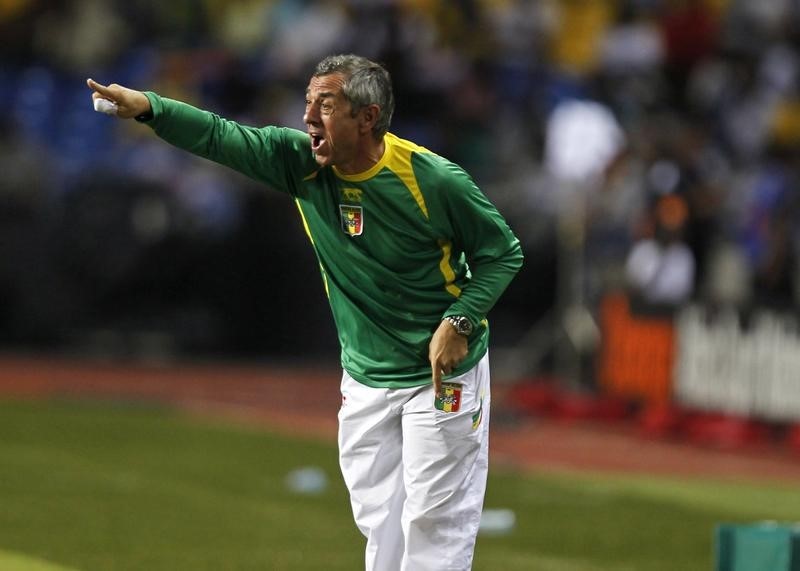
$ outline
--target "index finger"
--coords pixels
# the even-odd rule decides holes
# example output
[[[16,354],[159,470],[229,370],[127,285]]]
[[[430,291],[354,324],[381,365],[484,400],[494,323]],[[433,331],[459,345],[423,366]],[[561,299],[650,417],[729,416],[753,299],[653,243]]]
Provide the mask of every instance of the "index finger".
[[[87,81],[87,86],[100,94],[110,98],[112,95],[108,87],[98,83],[92,79],[90,77]]]
[[[441,386],[442,372],[441,368],[436,360],[431,360],[432,374],[432,378],[434,389],[435,395],[437,398],[440,397],[441,391]]]

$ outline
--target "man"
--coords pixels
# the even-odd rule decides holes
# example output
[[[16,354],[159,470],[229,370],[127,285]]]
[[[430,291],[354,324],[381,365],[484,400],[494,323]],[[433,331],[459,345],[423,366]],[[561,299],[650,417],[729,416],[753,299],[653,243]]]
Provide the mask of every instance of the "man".
[[[490,405],[487,313],[523,263],[520,245],[500,215],[461,168],[425,149],[387,132],[395,105],[389,75],[382,66],[356,55],[331,56],[319,63],[307,87],[304,120],[308,132],[278,127],[249,128],[176,101],[114,85],[104,86],[88,79],[94,98],[115,102],[117,116],[146,122],[162,139],[198,155],[219,162],[292,196],[317,256],[338,333],[343,371],[339,437],[340,463],[357,525],[367,538],[366,569],[377,571],[404,570],[469,570],[481,514],[488,464],[488,422]]]
[[[684,240],[684,234],[688,218],[688,207],[686,201],[678,194],[668,194],[658,198],[654,208],[652,233],[635,242],[627,257],[625,267],[625,275],[632,300],[641,310],[643,301],[645,310],[672,313],[690,300],[693,292],[695,277],[695,258],[693,252]]]

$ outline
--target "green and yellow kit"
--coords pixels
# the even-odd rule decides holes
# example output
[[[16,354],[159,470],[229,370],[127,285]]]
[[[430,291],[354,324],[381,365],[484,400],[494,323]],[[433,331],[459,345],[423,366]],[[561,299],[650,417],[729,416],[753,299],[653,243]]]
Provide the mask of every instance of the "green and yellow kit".
[[[488,323],[485,316],[523,263],[520,244],[502,217],[462,168],[424,148],[390,134],[385,135],[385,151],[381,160],[366,172],[347,176],[333,167],[321,168],[314,160],[307,133],[286,127],[248,127],[191,106],[147,91],[154,115],[148,122],[158,136],[177,147],[229,167],[293,197],[317,256],[339,337],[342,367],[356,380],[370,386],[394,388],[423,385],[432,382],[428,345],[443,316],[466,315],[475,326],[469,341],[469,355],[452,374],[458,375],[473,367],[488,349]]]

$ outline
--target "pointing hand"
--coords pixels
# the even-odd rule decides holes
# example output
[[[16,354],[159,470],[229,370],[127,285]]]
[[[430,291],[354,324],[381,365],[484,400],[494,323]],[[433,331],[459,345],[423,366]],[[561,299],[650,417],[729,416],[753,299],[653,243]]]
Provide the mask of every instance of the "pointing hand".
[[[149,112],[151,108],[149,100],[142,92],[130,89],[117,84],[111,84],[107,86],[98,83],[91,79],[87,79],[87,84],[89,88],[93,90],[92,98],[95,100],[101,99],[109,101],[116,105],[116,115],[121,118],[133,118]]]

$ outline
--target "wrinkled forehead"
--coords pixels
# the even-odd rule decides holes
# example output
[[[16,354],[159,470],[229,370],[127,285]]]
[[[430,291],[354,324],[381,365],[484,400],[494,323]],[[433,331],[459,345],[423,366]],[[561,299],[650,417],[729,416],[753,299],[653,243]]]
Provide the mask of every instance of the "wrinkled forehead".
[[[345,76],[341,72],[327,75],[311,77],[306,91],[306,95],[314,98],[331,97],[342,97],[342,90],[345,80]]]

